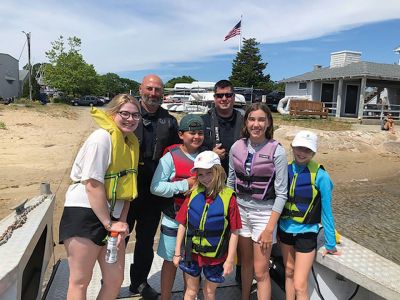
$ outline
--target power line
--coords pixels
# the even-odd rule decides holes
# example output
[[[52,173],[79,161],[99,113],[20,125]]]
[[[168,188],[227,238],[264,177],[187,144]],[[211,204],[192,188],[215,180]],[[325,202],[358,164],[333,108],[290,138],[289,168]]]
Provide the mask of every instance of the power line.
[[[21,51],[18,61],[19,61],[21,57],[24,50],[25,46],[27,42],[27,40],[25,40],[25,42]]]

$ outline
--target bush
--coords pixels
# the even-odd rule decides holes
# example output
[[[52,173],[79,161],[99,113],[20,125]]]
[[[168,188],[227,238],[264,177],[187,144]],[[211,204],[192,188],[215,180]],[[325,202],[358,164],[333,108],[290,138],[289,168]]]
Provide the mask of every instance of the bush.
[[[4,122],[0,121],[0,129],[5,129],[3,130],[7,129],[6,124]]]

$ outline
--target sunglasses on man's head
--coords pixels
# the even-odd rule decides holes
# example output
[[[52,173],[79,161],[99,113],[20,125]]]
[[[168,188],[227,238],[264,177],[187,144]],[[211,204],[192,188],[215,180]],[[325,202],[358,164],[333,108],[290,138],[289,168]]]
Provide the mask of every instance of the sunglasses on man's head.
[[[234,93],[216,93],[213,95],[217,98],[223,98],[225,96],[226,98],[230,98],[233,97]]]

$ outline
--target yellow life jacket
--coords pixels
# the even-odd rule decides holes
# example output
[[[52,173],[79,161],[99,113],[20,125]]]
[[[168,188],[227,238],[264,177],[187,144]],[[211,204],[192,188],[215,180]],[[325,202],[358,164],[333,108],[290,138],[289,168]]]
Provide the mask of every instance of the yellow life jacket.
[[[91,114],[95,122],[103,129],[110,133],[112,145],[111,162],[106,172],[104,185],[105,187],[107,198],[111,203],[110,203],[112,211],[116,200],[122,200],[131,201],[137,197],[137,174],[139,154],[139,145],[137,137],[132,133],[127,134],[125,138],[117,126],[112,118],[103,111],[93,107],[91,110]]]

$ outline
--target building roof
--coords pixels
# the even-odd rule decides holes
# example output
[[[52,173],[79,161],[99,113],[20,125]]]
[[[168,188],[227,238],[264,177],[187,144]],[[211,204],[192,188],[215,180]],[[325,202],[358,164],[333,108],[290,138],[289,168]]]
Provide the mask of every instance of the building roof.
[[[18,60],[9,54],[5,53],[0,53],[0,56],[6,56],[10,57],[15,60],[18,61]]]
[[[392,64],[385,64],[370,62],[355,62],[342,67],[338,67],[332,68],[329,67],[317,69],[297,76],[291,77],[287,79],[282,80],[281,82],[285,83],[306,81],[319,80],[332,80],[341,78],[346,79],[366,77],[369,79],[394,80],[400,81],[400,65]]]

